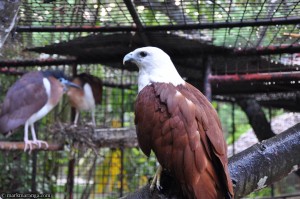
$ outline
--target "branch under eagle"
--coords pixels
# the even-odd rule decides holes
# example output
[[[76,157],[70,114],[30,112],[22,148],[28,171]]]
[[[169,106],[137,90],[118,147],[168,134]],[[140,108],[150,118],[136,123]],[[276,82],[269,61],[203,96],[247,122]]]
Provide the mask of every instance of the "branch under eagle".
[[[229,171],[234,183],[234,192],[237,199],[248,194],[258,189],[271,184],[281,179],[299,168],[300,162],[300,124],[298,124],[274,137],[257,144],[234,156],[229,159]],[[130,147],[136,147],[137,141],[136,135],[134,129],[97,129],[93,132],[91,128],[83,128],[79,127],[75,128],[69,128],[65,126],[63,128],[69,136],[77,132],[82,135],[92,134],[95,145],[101,146]],[[147,185],[123,198],[126,199],[154,199],[158,198],[163,199],[169,199],[172,194],[174,199],[176,199],[176,190],[178,190],[175,184],[170,184],[170,177],[164,173],[162,180],[163,192],[160,193],[156,191],[152,194],[150,194],[149,185]],[[13,143],[10,143],[9,146],[1,145],[7,150],[10,148],[14,150]],[[60,133],[62,129],[55,127],[53,133]],[[51,150],[52,143],[50,144],[47,150]],[[23,146],[18,149],[22,151],[24,147]]]
[[[299,168],[300,162],[300,123],[285,131],[277,136],[256,144],[242,152],[234,156],[229,159],[229,170],[234,186],[235,198],[240,198],[252,192],[263,188],[281,179]],[[162,185],[164,188],[162,192],[155,191],[152,195],[149,189],[149,185],[147,185],[133,193],[132,193],[122,199],[141,199],[139,198],[148,199],[176,199],[176,191],[178,188],[176,184],[172,184],[169,176],[164,173],[162,179]]]

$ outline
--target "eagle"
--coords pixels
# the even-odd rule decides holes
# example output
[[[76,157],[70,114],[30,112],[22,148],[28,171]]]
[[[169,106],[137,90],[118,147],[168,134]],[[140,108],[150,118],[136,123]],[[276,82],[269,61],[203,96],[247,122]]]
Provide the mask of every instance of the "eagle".
[[[169,56],[162,50],[156,47],[141,47],[125,55],[123,62],[124,65],[129,62],[137,66],[139,70],[138,77],[138,95],[135,104],[135,122],[138,141],[140,148],[147,157],[153,150],[157,159],[160,164],[150,188],[160,187],[160,175],[163,169],[167,171],[174,177],[180,187],[183,198],[192,199],[222,199],[233,198],[233,188],[228,169],[227,148],[223,135],[221,124],[216,111],[208,100],[200,91],[190,84],[184,81],[177,71]]]

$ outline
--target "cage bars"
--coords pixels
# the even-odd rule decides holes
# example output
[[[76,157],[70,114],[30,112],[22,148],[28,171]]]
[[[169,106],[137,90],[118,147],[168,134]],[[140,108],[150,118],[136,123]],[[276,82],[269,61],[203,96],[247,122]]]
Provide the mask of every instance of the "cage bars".
[[[239,27],[239,28],[236,39],[233,46],[235,48],[237,48],[237,44],[239,39],[239,36],[241,31],[241,27]],[[244,18],[247,8],[249,1],[250,0],[247,0],[246,4],[244,8],[244,10],[242,16],[240,20],[243,21],[244,19]],[[247,42],[247,39],[246,40]]]
[[[205,29],[214,29],[225,28],[248,27],[266,26],[283,25],[294,25],[300,23],[300,17],[290,17],[286,18],[279,18],[267,19],[247,20],[236,22],[219,22],[209,23],[189,24],[167,25],[153,26],[155,25],[149,26],[145,26],[144,29],[146,31],[161,31],[182,30]],[[131,26],[90,26],[86,25],[80,26],[27,26],[21,25],[16,27],[16,32],[111,32],[128,31],[126,32],[134,31],[138,31],[137,27]]]
[[[149,40],[144,32],[144,28],[142,23],[141,22],[139,17],[131,0],[124,0],[124,1],[133,20],[137,27],[137,31],[140,36],[141,37],[144,44],[144,45],[148,46],[150,45],[150,41]]]

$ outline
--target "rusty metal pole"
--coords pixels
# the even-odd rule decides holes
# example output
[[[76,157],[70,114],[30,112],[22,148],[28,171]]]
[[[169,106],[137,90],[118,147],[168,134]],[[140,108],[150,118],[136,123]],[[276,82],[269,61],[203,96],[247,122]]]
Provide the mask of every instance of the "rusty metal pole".
[[[214,84],[221,83],[229,83],[233,84],[234,83],[244,82],[263,81],[289,81],[296,81],[300,80],[300,72],[275,72],[271,73],[261,73],[243,74],[223,75],[211,75],[209,78],[210,83]]]

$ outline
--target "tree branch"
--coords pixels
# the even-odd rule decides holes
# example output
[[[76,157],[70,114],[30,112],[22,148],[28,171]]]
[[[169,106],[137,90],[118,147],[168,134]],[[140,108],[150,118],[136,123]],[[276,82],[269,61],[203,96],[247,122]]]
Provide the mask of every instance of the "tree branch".
[[[238,104],[243,110],[246,114],[248,118],[250,124],[254,131],[254,132],[258,139],[260,141],[268,139],[276,135],[273,131],[272,132],[271,126],[266,117],[261,107],[257,102],[255,99],[247,98],[243,98],[241,99],[237,99]]]
[[[18,151],[23,151],[25,147],[25,143],[23,142],[16,142],[4,141],[0,141],[0,150],[11,151],[15,151],[20,150]],[[49,147],[47,149],[46,147],[43,143],[40,149],[37,145],[32,145],[32,151],[38,151],[42,150],[47,151],[54,151],[63,150],[64,146],[63,144],[55,143],[48,143]]]
[[[243,110],[246,114],[255,134],[259,141],[262,141],[270,138],[275,136],[276,135],[272,130],[271,125],[268,121],[259,103],[254,99],[249,98],[245,98],[239,99],[238,97],[237,102],[238,104]],[[294,172],[299,178],[300,176],[300,170],[298,170]]]
[[[128,147],[126,148],[138,147],[137,138],[135,129],[123,128],[103,128],[95,129],[90,126],[79,126],[75,127],[69,124],[63,124],[59,123],[49,127],[48,131],[53,135],[52,141],[49,141],[49,146],[47,149],[44,144],[40,149],[35,144],[32,150],[38,150],[55,151],[64,149],[64,144],[67,143],[71,144],[72,143],[76,144],[76,146],[80,146],[84,145],[88,148],[95,149],[96,152],[99,147],[122,148]],[[25,146],[23,141],[18,142],[6,141],[0,141],[0,150],[7,151],[18,150],[23,151]]]
[[[252,192],[263,188],[283,178],[293,171],[298,169],[300,162],[300,124],[298,124],[278,135],[277,136],[256,144],[242,152],[234,156],[229,159],[229,169],[234,185],[235,197],[239,198]],[[176,198],[176,191],[178,187],[171,178],[164,173],[163,172],[162,181],[163,192],[159,193],[155,190],[153,194],[150,194],[149,185],[147,185],[133,193],[123,198],[124,199],[165,199]]]
[[[241,197],[271,184],[283,178],[293,171],[297,170],[300,163],[300,123],[274,137],[256,144],[244,151],[230,158],[229,163],[229,170],[232,178],[235,182],[235,193],[237,197]]]

